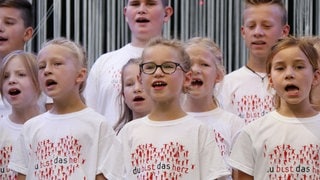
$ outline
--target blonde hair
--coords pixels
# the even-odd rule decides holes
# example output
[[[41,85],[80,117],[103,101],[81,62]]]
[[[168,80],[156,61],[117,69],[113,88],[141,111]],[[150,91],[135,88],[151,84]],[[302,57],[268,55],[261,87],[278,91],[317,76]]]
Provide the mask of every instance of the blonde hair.
[[[56,38],[45,43],[42,48],[44,48],[47,46],[52,45],[56,45],[64,47],[66,50],[70,50],[69,51],[72,55],[77,60],[81,67],[87,69],[87,59],[85,50],[81,45],[74,42],[65,38]],[[83,97],[82,94],[84,90],[86,84],[86,80],[81,83],[79,88],[79,92],[81,95],[82,100],[85,102]]]
[[[312,67],[314,73],[318,68],[318,60],[319,56],[316,49],[315,48],[311,42],[306,39],[302,38],[288,37],[285,38],[277,42],[272,48],[267,60],[266,70],[267,74],[271,74],[272,63],[274,56],[281,51],[288,48],[293,47],[297,47],[304,53]],[[276,95],[275,96],[275,108],[279,108],[280,103],[280,99],[281,98]],[[311,100],[311,96],[309,95],[310,100]]]
[[[287,11],[284,5],[282,0],[244,0],[245,8],[246,10],[249,7],[254,6],[265,5],[263,4],[270,5],[278,5],[281,10],[282,15],[281,22],[283,25],[287,24],[287,19],[288,19],[287,15]]]
[[[1,90],[0,91],[2,95],[3,93],[3,87],[5,74],[5,70],[7,67],[9,62],[13,59],[17,57],[20,58],[21,61],[26,69],[28,74],[30,74],[31,80],[34,87],[37,91],[39,97],[41,93],[41,92],[38,80],[38,69],[37,64],[36,57],[34,54],[26,52],[21,50],[17,50],[10,53],[6,56],[4,58],[1,63],[0,72],[0,86]]]
[[[142,54],[142,63],[144,60],[145,52],[148,48],[153,47],[159,45],[161,45],[169,47],[175,49],[177,53],[180,58],[181,65],[184,72],[187,72],[191,70],[191,63],[189,55],[186,52],[182,42],[178,40],[171,40],[160,37],[155,38],[151,39],[145,48]]]

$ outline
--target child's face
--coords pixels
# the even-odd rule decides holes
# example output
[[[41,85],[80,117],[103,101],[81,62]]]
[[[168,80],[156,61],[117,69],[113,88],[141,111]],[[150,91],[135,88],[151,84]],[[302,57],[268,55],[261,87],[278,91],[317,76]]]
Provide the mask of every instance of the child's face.
[[[244,12],[243,18],[244,22],[243,26],[241,28],[241,32],[246,44],[250,51],[251,55],[257,58],[266,58],[270,52],[271,48],[280,38],[288,35],[289,31],[289,25],[283,25],[282,20],[282,14],[281,8],[277,5],[269,5],[265,4],[263,5],[253,6],[249,6]]]
[[[11,51],[16,50],[23,50],[24,48],[25,42],[27,42],[32,36],[33,31],[31,27],[25,27],[24,25],[24,21],[21,17],[21,13],[18,9],[5,7],[1,7],[0,10],[0,57],[2,56],[3,57],[11,52]]]
[[[185,73],[182,70],[180,66],[177,66],[175,71],[171,74],[165,74],[159,66],[153,74],[149,74],[141,73],[141,80],[144,88],[147,93],[154,101],[159,102],[165,102],[173,100],[178,100],[182,92],[183,87],[190,76],[187,77]],[[143,61],[142,63],[155,63],[156,65],[160,65],[166,62],[172,62],[180,64],[182,62],[181,58],[174,48],[162,45],[157,45],[155,46],[149,47],[144,50]]]
[[[151,99],[148,97],[142,87],[142,84],[138,81],[139,71],[139,65],[137,64],[131,64],[127,65],[123,72],[123,94],[125,102],[132,111],[137,114],[145,115],[151,111],[152,105]]]
[[[22,57],[16,56],[11,59],[7,64],[6,68],[5,69],[4,75],[3,90],[2,88],[4,98],[6,99],[13,108],[25,108],[37,104],[39,93],[34,84],[30,73],[26,68],[24,63],[22,62],[25,60],[20,58]]]
[[[216,65],[213,61],[217,61],[216,56],[215,56],[208,50],[200,46],[192,45],[193,46],[189,46],[186,50],[190,57],[191,61],[191,65],[192,75],[191,84],[188,89],[188,96],[193,96],[198,98],[205,97],[212,97],[213,88],[216,83],[221,80],[221,75],[218,74]]]
[[[124,9],[124,15],[132,33],[133,39],[138,39],[141,41],[147,41],[152,38],[157,36],[161,36],[163,24],[169,20],[172,13],[172,7],[164,7],[161,0],[128,0],[128,4]]]
[[[40,86],[45,93],[50,97],[54,99],[55,98],[71,97],[72,94],[79,94],[79,84],[84,81],[86,73],[82,71],[83,69],[77,59],[71,54],[70,50],[62,46],[56,45],[49,45],[40,50],[38,57],[38,65],[39,71],[38,75]]]
[[[285,103],[288,104],[298,104],[302,102],[310,103],[309,100],[309,96],[311,88],[316,82],[317,77],[313,70],[312,66],[307,58],[303,52],[297,47],[289,47],[278,52],[274,57],[272,61],[270,74],[269,77],[270,85],[274,88],[281,99],[281,104]]]

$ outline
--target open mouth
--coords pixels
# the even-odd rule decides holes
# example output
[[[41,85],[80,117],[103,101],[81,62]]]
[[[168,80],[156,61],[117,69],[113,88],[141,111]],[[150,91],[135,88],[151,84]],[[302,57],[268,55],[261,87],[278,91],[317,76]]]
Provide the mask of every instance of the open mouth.
[[[19,94],[22,92],[18,89],[14,88],[15,89],[10,89],[8,93],[9,95],[14,96]]]
[[[285,88],[286,91],[298,91],[299,89],[297,86],[293,85],[287,85]]]
[[[157,82],[152,83],[152,87],[163,87],[167,85],[167,83],[161,81],[157,81]]]
[[[0,36],[0,41],[7,41],[8,39]]]
[[[198,79],[194,79],[191,81],[191,85],[194,86],[202,86],[203,85],[203,81]]]
[[[143,101],[146,99],[140,96],[136,96],[133,100],[134,102],[138,102]]]
[[[267,44],[263,41],[255,41],[251,43],[254,45],[262,45]]]
[[[57,82],[51,79],[50,79],[48,80],[47,80],[45,84],[46,84],[46,86],[56,85],[57,83]]]
[[[151,21],[146,18],[140,17],[141,18],[137,18],[136,21],[138,23],[147,23]]]

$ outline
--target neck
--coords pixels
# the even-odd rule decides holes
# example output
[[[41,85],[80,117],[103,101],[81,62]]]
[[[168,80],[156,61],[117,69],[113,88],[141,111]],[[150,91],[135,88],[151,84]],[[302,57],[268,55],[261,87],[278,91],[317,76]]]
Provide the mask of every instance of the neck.
[[[68,100],[64,100],[58,101],[60,100],[53,99],[53,104],[51,109],[50,110],[51,113],[56,114],[65,114],[75,112],[82,110],[87,107],[81,99],[80,97],[75,97],[77,98],[69,98]]]
[[[40,114],[40,109],[38,105],[33,105],[35,106],[30,106],[27,108],[22,109],[12,108],[12,112],[9,116],[9,119],[13,122],[19,124],[23,124],[28,120],[33,117]]]
[[[254,72],[265,73],[266,73],[266,58],[256,58],[253,57],[249,58],[249,59],[246,65],[246,66],[253,70]]]
[[[173,120],[178,119],[183,117],[187,114],[186,113],[181,107],[180,104],[164,103],[155,103],[152,110],[149,115],[150,120],[159,121]]]
[[[290,117],[305,118],[313,116],[319,113],[318,111],[314,109],[310,103],[303,103],[295,104],[281,103],[279,108],[277,110],[279,113],[285,116]]]
[[[192,98],[187,95],[187,97],[183,107],[184,107],[184,110],[188,112],[204,112],[212,110],[217,108],[218,107],[214,99],[214,97],[205,97],[200,99],[198,98]]]

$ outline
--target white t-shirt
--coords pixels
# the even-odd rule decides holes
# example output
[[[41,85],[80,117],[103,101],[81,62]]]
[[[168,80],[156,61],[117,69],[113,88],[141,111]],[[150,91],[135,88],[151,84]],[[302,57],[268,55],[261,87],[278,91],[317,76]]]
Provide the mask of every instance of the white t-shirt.
[[[281,115],[275,111],[274,111],[244,127],[237,139],[232,150],[229,162],[231,166],[244,172],[254,177],[254,179],[309,179],[311,180],[320,179],[320,114],[309,118],[290,118]]]
[[[102,166],[102,162],[106,161],[110,163],[107,179],[114,179],[122,177],[123,167],[117,164],[117,160],[121,155],[121,146],[116,137],[114,132],[101,115],[97,113],[90,108],[86,108],[77,112],[59,115],[48,112],[35,117],[29,120],[25,123],[21,134],[14,148],[9,164],[9,168],[26,175],[28,179],[95,179],[96,175],[101,173]]]
[[[127,123],[120,132],[119,136],[123,144],[125,169],[126,174],[125,179],[215,179],[230,174],[223,160],[218,147],[213,138],[213,135],[207,127],[197,119],[188,115],[180,119],[167,121],[151,121],[147,116]]]
[[[11,108],[10,104],[2,99],[1,94],[0,97],[0,118],[4,118],[10,114],[11,112]]]
[[[221,103],[221,107],[226,110],[237,115],[245,120],[246,125],[258,118],[263,116],[274,109],[273,101],[273,97],[272,93],[268,89],[268,79],[265,73],[260,73],[260,77],[254,73],[244,66],[244,67],[230,73],[224,77],[223,81],[216,86],[218,93],[217,97],[219,102]],[[261,77],[265,77],[262,81]]]
[[[17,175],[14,171],[11,171],[8,167],[9,162],[13,147],[13,145],[19,136],[22,129],[23,124],[18,124],[11,121],[8,116],[4,116],[6,117],[0,118],[0,179],[16,179]]]
[[[103,55],[99,57],[92,67],[89,74],[86,87],[84,92],[84,96],[86,100],[86,104],[94,109],[98,112],[106,117],[108,121],[112,126],[118,121],[120,114],[120,105],[117,98],[121,90],[121,70],[123,66],[127,63],[130,58],[136,58],[141,56],[143,48],[135,47],[128,43],[127,45],[116,51],[110,52]]]

